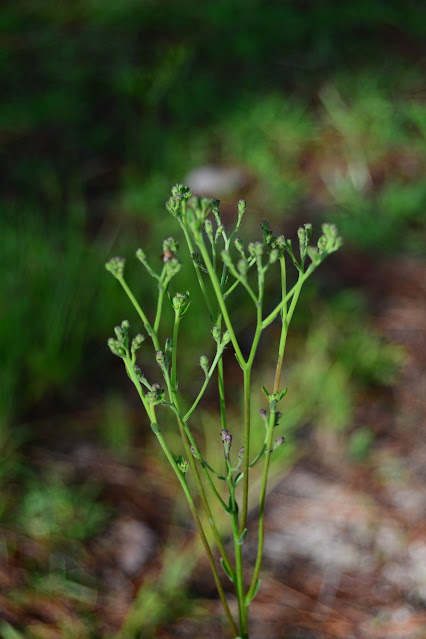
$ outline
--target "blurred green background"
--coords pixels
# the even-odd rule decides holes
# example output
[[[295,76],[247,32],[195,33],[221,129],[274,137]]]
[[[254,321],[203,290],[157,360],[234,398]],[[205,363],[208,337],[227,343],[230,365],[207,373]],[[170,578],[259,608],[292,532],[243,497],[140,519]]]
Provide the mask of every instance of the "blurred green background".
[[[220,0],[207,2],[159,0],[68,0],[59,3],[24,1],[3,3],[0,10],[2,48],[0,56],[1,82],[0,321],[0,536],[4,531],[3,553],[12,564],[29,561],[18,557],[19,535],[36,540],[45,548],[18,586],[14,581],[7,592],[18,609],[26,608],[22,591],[39,591],[39,575],[58,574],[53,556],[71,555],[79,566],[58,569],[66,585],[78,583],[83,599],[81,618],[92,611],[90,596],[98,586],[83,544],[107,528],[114,502],[99,479],[77,471],[72,450],[101,449],[115,462],[141,469],[140,456],[152,454],[141,430],[138,406],[122,372],[105,346],[113,327],[125,317],[136,321],[119,289],[104,270],[104,262],[117,253],[131,260],[139,244],[156,260],[164,237],[173,232],[163,205],[173,184],[202,178],[194,171],[203,167],[221,178],[213,195],[221,199],[224,218],[231,221],[241,196],[248,201],[247,226],[255,234],[262,219],[268,218],[274,231],[291,234],[306,220],[318,228],[324,219],[337,223],[346,246],[309,285],[294,324],[287,377],[295,390],[290,394],[286,426],[297,442],[299,427],[311,428],[318,438],[330,431],[345,460],[366,461],[377,437],[374,423],[354,423],[361,398],[396,384],[407,353],[401,345],[387,340],[373,320],[386,286],[386,263],[411,260],[424,265],[426,220],[424,55],[425,9],[415,0],[360,0],[354,4],[330,0]],[[204,335],[196,314],[186,314],[188,361],[197,361]],[[136,290],[148,306],[154,295],[135,260],[128,270]],[[8,639],[30,622],[8,612],[0,636]],[[94,620],[77,630],[60,630],[59,636],[101,636]],[[371,288],[372,274],[379,271],[384,279]],[[51,636],[28,628],[24,636]],[[181,289],[191,281],[190,273],[182,275]],[[242,332],[249,330],[242,311],[240,322]],[[268,375],[267,355],[261,369]]]

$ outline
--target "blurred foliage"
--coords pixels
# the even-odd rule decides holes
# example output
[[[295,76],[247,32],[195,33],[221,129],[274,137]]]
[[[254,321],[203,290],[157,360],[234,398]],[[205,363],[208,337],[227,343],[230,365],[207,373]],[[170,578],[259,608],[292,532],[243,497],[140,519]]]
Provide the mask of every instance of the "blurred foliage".
[[[24,499],[20,503],[17,513],[17,528],[33,539],[48,541],[52,544],[62,543],[66,537],[71,540],[83,541],[91,537],[103,527],[108,517],[108,512],[106,508],[101,502],[96,500],[99,491],[95,485],[86,484],[79,486],[66,485],[58,476],[46,476],[42,485],[35,481],[29,483]]]

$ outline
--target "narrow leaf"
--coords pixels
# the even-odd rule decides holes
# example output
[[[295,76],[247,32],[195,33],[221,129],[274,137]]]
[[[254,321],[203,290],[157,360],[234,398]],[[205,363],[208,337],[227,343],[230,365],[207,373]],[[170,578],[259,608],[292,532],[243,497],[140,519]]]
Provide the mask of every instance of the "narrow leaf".
[[[220,562],[224,571],[232,583],[234,583],[234,576],[229,570],[222,557],[220,558]]]
[[[237,544],[241,546],[244,542],[247,534],[247,528],[245,528],[237,540]]]
[[[256,596],[258,592],[260,584],[260,580],[258,579],[254,588],[253,593],[251,597],[246,597],[246,607],[248,607]]]

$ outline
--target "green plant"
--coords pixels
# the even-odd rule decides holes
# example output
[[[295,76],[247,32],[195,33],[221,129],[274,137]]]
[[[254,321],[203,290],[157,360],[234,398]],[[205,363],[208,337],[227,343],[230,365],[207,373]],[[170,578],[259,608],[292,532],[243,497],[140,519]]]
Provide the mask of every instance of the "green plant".
[[[204,377],[201,387],[187,407],[179,383],[179,337],[181,322],[191,303],[189,291],[168,296],[172,306],[173,326],[162,347],[160,335],[170,281],[181,271],[182,264],[178,257],[178,244],[172,236],[164,240],[161,273],[154,270],[142,249],[138,249],[136,256],[156,283],[158,291],[157,303],[151,318],[135,297],[124,278],[125,260],[121,257],[112,258],[106,265],[107,270],[118,280],[135,308],[152,343],[164,384],[150,382],[136,363],[136,355],[146,338],[140,333],[131,339],[127,319],[115,328],[115,337],[108,340],[111,351],[122,359],[127,373],[137,390],[155,435],[183,489],[203,544],[233,637],[249,638],[248,609],[258,590],[264,539],[264,508],[271,454],[284,443],[284,436],[273,436],[282,415],[278,408],[288,389],[281,388],[281,371],[289,326],[304,283],[321,262],[340,247],[341,240],[334,225],[325,224],[316,248],[308,244],[313,230],[309,223],[298,230],[299,258],[288,239],[274,236],[267,222],[262,222],[263,240],[245,245],[238,235],[245,210],[245,201],[239,201],[237,223],[229,235],[221,221],[217,200],[192,196],[188,187],[176,185],[166,205],[167,210],[176,220],[184,235],[199,285],[213,326],[211,331],[216,348],[211,362],[205,354],[199,358]],[[262,447],[251,455],[252,403],[252,373],[262,334],[277,319],[282,322],[272,391],[262,388],[268,403],[268,411],[261,408],[259,421],[264,424],[265,432]],[[218,387],[221,434],[224,456],[224,469],[217,470],[204,458],[191,426],[194,413],[214,376]],[[238,454],[232,458],[231,449],[233,438],[228,429],[229,402],[235,401],[228,391],[225,378],[224,355],[226,349],[232,350],[241,369],[243,404],[241,443]],[[246,537],[250,483],[250,471],[257,463],[263,463],[259,494],[258,546],[254,569],[249,583],[244,581],[243,548]],[[253,305],[254,334],[249,348],[243,346],[230,315],[230,301],[237,287],[244,289]],[[238,622],[234,619],[228,604],[210,543],[200,516],[199,508],[205,511],[219,553],[222,567],[234,586],[238,603]],[[176,455],[170,449],[157,417],[157,408],[164,408],[174,413],[182,441],[182,450]],[[226,549],[213,514],[207,488],[230,517],[234,552],[233,561]],[[266,301],[266,277],[273,264],[279,265],[281,280],[279,300]],[[288,291],[286,258],[291,260],[297,271],[297,282]],[[189,468],[194,481],[188,482]],[[219,482],[226,487],[224,491],[218,488]]]

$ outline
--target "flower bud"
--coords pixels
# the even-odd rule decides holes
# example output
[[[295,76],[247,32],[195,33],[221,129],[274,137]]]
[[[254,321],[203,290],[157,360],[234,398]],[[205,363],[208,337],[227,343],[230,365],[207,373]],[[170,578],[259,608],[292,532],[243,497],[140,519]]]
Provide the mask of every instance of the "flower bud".
[[[279,256],[279,250],[276,248],[275,248],[270,252],[269,257],[269,263],[272,264],[276,262]]]
[[[221,331],[219,327],[215,325],[212,328],[212,334],[215,341],[219,344],[219,343],[221,339]]]
[[[224,226],[221,224],[218,225],[215,235],[215,242],[217,242],[218,238],[221,236],[224,231]]]
[[[184,474],[186,473],[189,467],[189,463],[180,456],[177,461],[177,466],[180,471]]]
[[[242,277],[245,277],[247,275],[248,269],[248,265],[247,260],[242,258],[238,261],[237,266],[238,271]]]
[[[266,421],[267,417],[267,411],[264,409],[260,409],[259,412],[260,415],[263,420]]]
[[[213,231],[213,227],[212,223],[210,219],[206,219],[204,223],[205,230],[208,238],[209,240],[213,245],[214,242]]]
[[[237,221],[238,226],[241,224],[242,218],[244,214],[246,208],[246,204],[245,200],[240,200],[238,203],[238,223]]]
[[[244,446],[242,446],[239,451],[238,455],[240,459],[243,459],[244,457],[244,450],[245,452]]]
[[[262,221],[261,224],[262,232],[263,230],[264,242],[266,244],[270,244],[270,243],[273,238],[274,237],[270,228],[269,223],[268,221]]]
[[[275,440],[272,451],[274,451],[278,448],[285,442],[285,439],[282,435]]]
[[[222,260],[226,267],[227,266],[228,268],[232,268],[233,266],[232,260],[228,250],[223,250],[221,253]]]
[[[208,376],[209,366],[209,361],[206,355],[201,355],[200,360],[200,365],[202,369],[206,376],[207,377]]]
[[[163,351],[159,350],[160,351],[156,351],[155,356],[156,360],[160,367],[164,367],[165,365],[165,356]]]
[[[236,248],[243,258],[245,257],[244,248],[243,242],[242,242],[241,238],[237,237],[234,241],[234,244]]]
[[[222,442],[224,446],[224,450],[226,459],[229,459],[229,455],[232,442],[232,436],[226,429],[222,429],[221,434]]]
[[[327,239],[325,235],[322,235],[318,240],[317,246],[320,254],[324,253],[324,252],[327,248]]]
[[[226,346],[230,341],[231,340],[231,336],[229,330],[226,330],[223,334],[222,339],[222,343],[221,341],[222,346]]]
[[[138,380],[140,382],[144,384],[147,384],[147,380],[145,376],[142,372],[140,368],[134,364],[133,369]]]
[[[263,245],[259,242],[250,242],[248,246],[248,250],[250,255],[257,258],[261,257],[263,253]]]
[[[138,334],[132,339],[131,350],[132,354],[133,354],[139,349],[143,342],[144,342],[145,338],[142,334]]]

